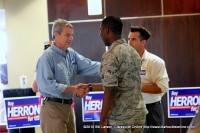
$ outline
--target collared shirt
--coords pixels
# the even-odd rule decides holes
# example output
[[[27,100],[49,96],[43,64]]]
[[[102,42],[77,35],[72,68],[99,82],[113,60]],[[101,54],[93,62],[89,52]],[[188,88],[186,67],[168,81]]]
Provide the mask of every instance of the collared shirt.
[[[166,93],[169,87],[169,80],[164,60],[157,56],[151,53],[149,53],[146,49],[142,57],[141,77],[141,79],[142,85],[151,84],[157,84],[158,87],[161,88],[162,93],[158,94],[142,93],[143,96],[146,104],[153,103],[161,100],[162,96]]]
[[[144,102],[142,96],[140,87],[141,83],[140,73],[141,65],[141,60],[138,54],[135,49],[128,45],[124,39],[119,39],[113,43],[108,51],[103,55],[101,65],[101,70],[100,68],[102,78],[103,86],[109,87],[110,86],[116,86],[117,90],[117,93],[115,98],[114,103],[111,108],[111,111],[108,117],[108,119],[112,121],[112,120],[117,121],[119,125],[122,124],[134,124],[134,122],[133,118],[136,118],[139,113],[140,117],[141,115],[145,115],[147,113]]]
[[[71,48],[68,48],[66,52],[57,48],[53,43],[53,45],[43,52],[42,56],[39,59],[37,63],[37,77],[36,77],[40,93],[45,97],[55,97],[65,99],[71,99],[73,95],[70,93],[63,93],[65,89],[66,89],[68,85],[74,85],[75,83],[75,76],[78,75],[82,75],[99,76],[100,74],[99,67],[100,69],[100,63],[95,61],[91,61],[90,59],[84,57]]]

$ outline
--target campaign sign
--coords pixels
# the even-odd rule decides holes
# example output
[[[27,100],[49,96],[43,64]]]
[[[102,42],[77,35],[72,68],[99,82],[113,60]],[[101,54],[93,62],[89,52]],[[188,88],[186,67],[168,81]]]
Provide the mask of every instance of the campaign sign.
[[[29,97],[19,97],[5,98],[5,104],[7,123],[7,127],[8,129],[21,128],[32,127],[39,126],[40,124],[40,116],[39,118],[40,107],[39,100],[40,100],[39,96],[31,96]]]
[[[198,108],[200,105],[200,87],[186,87],[184,88],[171,88],[169,89],[167,97],[168,97],[168,118],[181,118],[194,117]]]
[[[100,92],[91,92],[87,94],[83,99],[82,97],[82,110],[83,122],[99,121],[100,121],[100,117],[103,101],[103,91],[98,91]]]

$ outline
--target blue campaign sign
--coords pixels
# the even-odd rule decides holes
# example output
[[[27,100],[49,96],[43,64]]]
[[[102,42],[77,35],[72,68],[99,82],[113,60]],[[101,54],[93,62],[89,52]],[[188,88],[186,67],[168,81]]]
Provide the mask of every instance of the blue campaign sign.
[[[40,113],[40,100],[39,96],[31,96],[29,97],[19,97],[5,98],[6,117],[7,119],[7,127],[8,129],[21,128],[32,127],[39,126],[40,124],[39,111]]]
[[[200,105],[200,87],[183,87],[181,88],[170,88],[167,94],[168,100],[168,118],[181,118],[194,117]]]
[[[98,91],[100,92],[91,92],[87,94],[83,99],[82,97],[82,110],[83,122],[99,121],[100,121],[100,117],[103,101],[103,91]]]

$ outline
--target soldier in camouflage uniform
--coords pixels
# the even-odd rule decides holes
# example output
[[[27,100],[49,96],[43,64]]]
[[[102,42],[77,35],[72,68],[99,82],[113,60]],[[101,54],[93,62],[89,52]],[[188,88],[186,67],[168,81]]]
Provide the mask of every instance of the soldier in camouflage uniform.
[[[141,82],[140,74],[141,64],[141,60],[138,54],[134,48],[127,44],[125,40],[121,38],[122,27],[123,25],[119,17],[109,16],[104,19],[100,27],[100,34],[106,46],[110,46],[110,49],[103,55],[101,63],[101,70],[100,68],[104,90],[103,104],[101,112],[101,116],[100,120],[101,130],[102,133],[106,133],[109,131],[112,133],[143,133],[143,127],[145,124],[145,119],[147,112],[142,96],[140,88]],[[94,88],[97,86],[93,83],[92,86]]]

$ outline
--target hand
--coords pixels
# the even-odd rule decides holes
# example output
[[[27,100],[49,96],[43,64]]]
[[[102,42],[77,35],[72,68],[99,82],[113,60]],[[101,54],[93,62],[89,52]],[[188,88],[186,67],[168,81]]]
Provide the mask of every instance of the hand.
[[[108,131],[106,127],[103,127],[108,125],[106,120],[101,120],[100,123],[101,127],[102,126],[100,130],[101,132],[102,133],[108,133]]]
[[[90,89],[89,90],[89,85],[87,84],[80,83],[76,85],[79,87],[77,88],[81,88],[85,89],[86,93],[89,93]]]
[[[88,85],[86,84],[80,83],[76,85],[75,88],[75,94],[74,92],[75,96],[82,98],[85,97],[88,91],[87,92]]]
[[[88,88],[88,84],[86,84],[80,83],[75,86],[78,88],[87,89]]]

